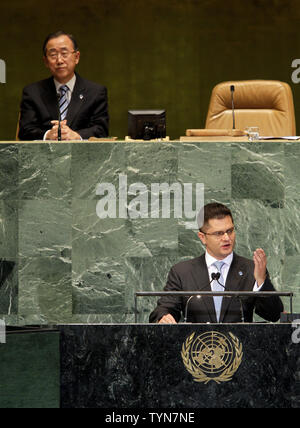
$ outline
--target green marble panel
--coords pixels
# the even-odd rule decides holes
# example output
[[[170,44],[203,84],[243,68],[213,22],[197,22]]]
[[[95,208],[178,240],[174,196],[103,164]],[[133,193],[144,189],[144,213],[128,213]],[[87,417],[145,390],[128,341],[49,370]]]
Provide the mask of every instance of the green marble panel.
[[[285,251],[284,240],[278,236],[278,230],[284,230],[285,224],[282,208],[271,208],[268,204],[258,200],[238,199],[240,200],[233,200],[231,206],[234,217],[237,230],[237,235],[236,252],[241,255],[248,258],[252,258],[254,251],[260,247],[264,249],[268,258],[268,269],[275,287],[279,291],[284,291],[281,279],[282,268],[284,263]]]
[[[178,262],[178,255],[177,251],[171,251],[167,254],[158,256],[154,256],[151,258],[144,258],[140,257],[128,258],[125,260],[126,272],[126,307],[128,312],[132,314],[134,320],[134,293],[138,291],[161,291],[165,285],[166,279],[166,274],[174,264]],[[156,304],[156,297],[138,297],[138,322],[148,323],[149,314],[153,309]]]
[[[51,257],[34,257],[20,258],[19,265],[19,314],[23,316],[38,316],[42,324],[54,324],[59,323],[63,320],[70,319],[72,312],[72,289],[71,285],[72,271],[71,260],[67,258],[57,258]]]
[[[289,199],[285,204],[284,214],[285,216],[285,229],[282,235],[281,239],[284,240],[285,246],[285,253],[287,257],[296,255],[300,256],[300,230],[299,226],[300,222],[300,212],[299,210],[300,200],[295,200]]]
[[[71,203],[67,200],[45,199],[47,200],[19,200],[19,314],[24,315],[39,315],[46,325],[49,322],[58,322],[66,316],[71,314],[72,310],[71,274],[72,270],[71,247],[72,222]]]
[[[194,230],[186,230],[185,227],[179,226],[178,229],[178,249],[179,255],[181,260],[193,258],[204,252],[204,248],[198,236],[198,231]]]
[[[182,182],[193,183],[204,183],[205,187],[205,201],[209,202],[213,201],[228,200],[231,198],[231,146],[220,143],[209,142],[211,143],[186,143],[178,146],[178,180]]]
[[[18,146],[11,144],[1,144],[0,147],[0,199],[18,199]]]
[[[284,178],[283,174],[284,168],[284,152],[282,143],[272,142],[260,143],[250,144],[252,143],[236,144],[232,144],[232,164],[231,168],[232,180],[232,199],[242,199],[261,200],[267,202],[272,206],[281,207],[284,202]]]
[[[72,258],[75,268],[79,263],[83,265],[83,269],[88,268],[84,261],[90,265],[90,264],[104,257],[109,257],[140,256],[151,256],[151,253],[144,242],[140,239],[135,227],[133,226],[134,222],[129,219],[122,219],[118,218],[114,219],[100,219],[96,213],[96,202],[85,200],[73,200],[73,228],[72,251]]]
[[[281,283],[282,288],[286,291],[296,293],[296,298],[294,298],[294,311],[300,313],[300,304],[299,300],[300,290],[300,272],[299,259],[299,255],[296,256],[285,256],[284,261],[282,268],[281,275],[282,282]],[[289,308],[289,303],[286,298],[286,308]]]
[[[151,264],[152,257],[158,254],[164,254],[177,249],[178,241],[176,220],[145,218],[132,219],[126,210],[126,218],[114,218],[100,219],[96,213],[95,189],[97,184],[108,183],[114,185],[118,196],[120,189],[119,175],[126,176],[127,187],[135,183],[141,183],[146,187],[155,182],[164,182],[171,184],[176,181],[177,171],[177,149],[170,144],[164,146],[151,144],[104,144],[89,145],[88,150],[83,150],[83,146],[73,146],[72,175],[76,184],[78,179],[75,172],[82,163],[90,165],[85,170],[84,179],[73,186],[73,229],[72,252],[73,280],[73,313],[76,317],[80,314],[104,315],[106,319],[108,315],[119,321],[129,316],[125,308],[125,296],[127,269],[126,259],[132,257],[142,257]],[[128,194],[126,198],[129,205],[134,196]],[[132,310],[129,320],[133,320]],[[117,214],[120,206],[117,204]]]
[[[178,146],[168,143],[129,143],[125,145],[126,167],[126,174],[128,177],[128,184],[140,182],[148,186],[152,183],[166,183],[171,184],[175,181],[177,181],[178,161]]]
[[[71,225],[72,219],[71,204],[69,201],[51,200],[24,200],[19,202],[19,254],[23,257],[49,257],[53,256],[58,258],[63,257],[70,257],[71,249]]]
[[[98,199],[96,192],[96,186],[100,183],[111,183],[118,186],[119,174],[126,174],[125,144],[109,143],[94,143],[92,144],[72,144],[72,151],[71,173],[72,185],[72,197],[75,199]]]
[[[1,361],[0,370],[0,408],[59,408],[60,404],[60,363],[59,340],[59,332],[45,332],[41,333],[7,334],[6,338],[7,344],[0,344],[0,357]]]
[[[106,314],[115,316],[115,321],[124,314],[124,310],[125,300],[124,296],[125,290],[125,279],[124,264],[122,259],[115,259],[108,257],[100,257],[98,261],[88,266],[78,274],[73,270],[73,314]]]
[[[175,251],[177,251],[178,245],[178,220],[173,218],[169,219],[159,218],[157,219],[136,219],[131,221],[131,229],[133,234],[137,240],[145,245],[147,252],[145,250],[145,255],[152,257],[166,255]],[[138,252],[133,256],[143,257],[143,253]],[[127,253],[127,257],[132,255]]]
[[[15,261],[9,260],[0,259],[0,313],[4,315],[12,315],[18,313],[18,266]]]
[[[11,260],[17,260],[18,254],[18,201],[9,199],[4,200],[0,200],[0,258]]]
[[[35,143],[19,145],[19,152],[18,156],[19,162],[19,185],[18,187],[20,200],[31,199],[44,199],[48,200],[53,199],[65,200],[71,197],[71,146],[68,144],[40,144]]]
[[[284,165],[285,187],[285,197],[286,197],[284,213],[285,219],[285,228],[283,236],[285,243],[285,253],[288,258],[300,256],[300,212],[299,208],[300,202],[300,170],[299,166],[300,152],[300,145],[288,143],[285,146],[285,160]],[[294,269],[298,266],[297,265],[294,265]]]
[[[8,198],[4,199],[0,199],[0,281],[0,314],[10,315],[18,313],[18,201]],[[5,270],[1,272],[1,268]]]
[[[285,191],[285,196],[287,201],[295,201],[300,200],[300,169],[299,165],[300,153],[300,144],[290,143],[286,143],[284,146],[284,153],[285,155],[283,167],[284,166]]]

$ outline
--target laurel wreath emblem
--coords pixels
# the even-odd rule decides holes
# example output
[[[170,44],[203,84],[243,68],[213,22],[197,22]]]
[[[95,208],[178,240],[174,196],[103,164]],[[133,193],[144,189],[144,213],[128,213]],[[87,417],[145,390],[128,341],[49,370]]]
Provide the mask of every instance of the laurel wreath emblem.
[[[193,377],[194,381],[199,382],[206,384],[211,381],[215,381],[218,385],[222,382],[226,382],[231,381],[233,376],[238,369],[242,361],[243,355],[243,351],[242,344],[240,343],[238,338],[231,333],[229,333],[230,339],[227,335],[227,340],[231,342],[234,348],[234,352],[235,356],[227,367],[219,374],[215,376],[209,376],[199,367],[194,364],[191,357],[191,348],[196,339],[202,338],[199,336],[194,340],[195,333],[192,333],[187,339],[183,345],[181,355],[185,366],[187,370]],[[217,337],[220,334],[217,332],[210,332]]]

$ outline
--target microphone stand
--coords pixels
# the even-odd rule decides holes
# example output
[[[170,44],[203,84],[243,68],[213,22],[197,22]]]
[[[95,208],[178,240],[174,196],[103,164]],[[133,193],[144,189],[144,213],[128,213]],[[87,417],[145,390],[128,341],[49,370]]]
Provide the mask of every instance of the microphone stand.
[[[137,305],[138,297],[142,297],[151,296],[151,297],[158,296],[165,297],[169,296],[184,297],[190,296],[209,297],[215,296],[232,297],[250,297],[267,298],[275,296],[277,297],[282,296],[289,297],[290,301],[290,315],[292,320],[294,315],[293,312],[293,299],[294,293],[290,292],[262,291],[257,292],[251,291],[228,291],[220,292],[204,291],[198,290],[196,291],[139,291],[134,293],[134,305],[135,323],[138,323],[137,317],[139,312]]]
[[[190,302],[190,300],[194,298],[195,297],[199,298],[202,297],[198,295],[196,296],[190,296],[188,300],[187,301],[185,309],[185,312],[184,323],[188,323],[187,322],[188,306]]]
[[[240,296],[237,296],[238,299],[240,303],[241,315],[242,323],[245,323],[244,312],[243,307],[242,300]],[[219,282],[220,275],[219,273],[217,274],[212,274],[212,276],[215,275],[215,276],[214,280],[215,278],[220,286],[221,285],[224,289],[226,291],[227,291],[225,286]],[[218,278],[215,277],[219,274]]]
[[[231,96],[232,108],[233,124],[233,129],[235,129],[235,114],[234,99],[233,94],[235,90],[235,86],[233,85],[230,86]]]
[[[185,308],[185,312],[184,323],[187,323],[187,321],[188,307],[190,302],[195,296],[194,295],[192,297],[191,295],[187,301]],[[212,281],[217,280],[217,282],[220,277],[221,276],[219,272],[217,273],[212,273],[211,278],[212,278],[208,285],[210,286]],[[199,295],[196,296],[197,298],[201,298],[201,296]],[[200,291],[203,289],[199,290]]]
[[[245,323],[244,312],[242,300],[240,296],[237,296],[238,299],[240,303],[241,315],[242,323]]]
[[[60,141],[61,141],[61,121],[60,106],[60,102],[61,96],[58,92],[57,94],[57,98],[58,102],[57,108],[58,106],[58,136],[57,140]]]

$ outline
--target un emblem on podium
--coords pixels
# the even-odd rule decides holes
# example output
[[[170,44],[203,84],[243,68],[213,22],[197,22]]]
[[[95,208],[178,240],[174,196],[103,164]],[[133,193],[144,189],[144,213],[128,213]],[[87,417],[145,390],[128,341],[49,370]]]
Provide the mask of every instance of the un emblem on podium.
[[[230,333],[226,335],[215,331],[211,331],[195,337],[195,333],[188,337],[182,347],[181,355],[185,366],[187,370],[193,377],[195,382],[202,382],[206,384],[211,381],[218,383],[230,381],[238,369],[242,361],[243,355],[243,348],[237,337]]]

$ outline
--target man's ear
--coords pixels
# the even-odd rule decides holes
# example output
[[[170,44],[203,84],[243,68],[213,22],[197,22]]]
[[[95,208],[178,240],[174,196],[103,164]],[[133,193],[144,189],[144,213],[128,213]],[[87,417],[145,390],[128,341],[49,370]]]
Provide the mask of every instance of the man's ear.
[[[79,63],[80,59],[80,51],[76,51],[75,56],[76,54],[76,65]]]
[[[198,232],[198,236],[201,241],[203,245],[206,245],[206,237],[204,233],[200,231]]]

